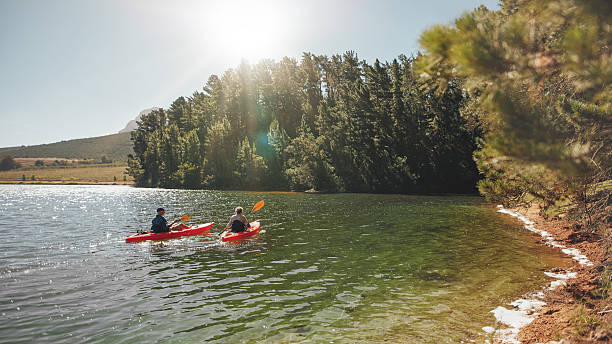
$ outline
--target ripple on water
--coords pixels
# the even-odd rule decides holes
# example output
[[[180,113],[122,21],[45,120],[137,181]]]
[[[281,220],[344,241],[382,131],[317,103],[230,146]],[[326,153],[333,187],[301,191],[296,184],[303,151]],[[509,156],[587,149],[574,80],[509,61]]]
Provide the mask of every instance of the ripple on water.
[[[436,342],[455,342],[482,337],[481,327],[494,325],[494,318],[488,311],[500,305],[499,299],[514,299],[524,292],[555,278],[536,273],[559,264],[556,254],[525,243],[521,228],[475,197],[428,197],[389,195],[320,195],[142,189],[105,186],[14,186],[0,186],[0,234],[4,237],[0,244],[0,334],[7,342],[102,343],[141,342],[225,343],[259,341],[269,343],[293,341],[320,342],[422,342],[424,338]],[[251,218],[260,218],[264,227],[259,236],[244,241],[223,243],[214,235],[129,245],[123,241],[128,234],[149,226],[156,207],[164,205],[170,218],[188,213],[195,223],[217,222],[212,232],[220,232],[235,205],[247,206],[265,198],[266,206]],[[400,215],[391,222],[390,214]]]

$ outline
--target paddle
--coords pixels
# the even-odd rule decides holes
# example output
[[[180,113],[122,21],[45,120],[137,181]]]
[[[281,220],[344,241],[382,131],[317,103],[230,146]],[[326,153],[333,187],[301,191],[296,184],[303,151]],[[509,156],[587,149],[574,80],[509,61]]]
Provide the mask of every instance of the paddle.
[[[264,205],[264,200],[260,200],[262,201],[257,202],[249,212],[248,214],[249,214],[256,211],[260,210]],[[225,228],[219,235],[223,235],[222,234],[229,229],[229,226]]]
[[[188,215],[184,215],[180,217],[180,221],[181,220],[185,222],[190,220],[190,217]],[[169,225],[169,227],[173,225],[178,222],[178,219],[174,221]]]
[[[181,220],[185,222],[186,221],[190,220],[190,217],[188,215],[184,215],[180,217],[180,221]],[[171,223],[171,225],[177,223],[179,219],[177,219],[175,220]]]
[[[249,213],[250,214],[252,212],[258,211],[260,209],[264,206],[264,200],[261,200],[261,201],[255,204],[252,209]]]

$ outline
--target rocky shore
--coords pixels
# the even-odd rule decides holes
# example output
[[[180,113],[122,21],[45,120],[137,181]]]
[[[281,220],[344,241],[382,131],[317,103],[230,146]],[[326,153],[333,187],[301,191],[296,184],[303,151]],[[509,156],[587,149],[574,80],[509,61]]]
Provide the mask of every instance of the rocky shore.
[[[539,213],[539,207],[534,205],[528,208],[505,209],[500,207],[499,211],[516,217],[524,223],[526,229],[539,236],[542,244],[556,247],[576,261],[575,265],[569,269],[559,269],[545,273],[555,279],[551,284],[520,299],[513,302],[507,307],[500,307],[492,312],[504,326],[496,331],[496,343],[603,343],[612,341],[612,305],[609,294],[612,290],[610,283],[611,263],[606,249],[610,246],[609,237],[583,230],[579,225],[573,224],[563,218],[546,219]]]

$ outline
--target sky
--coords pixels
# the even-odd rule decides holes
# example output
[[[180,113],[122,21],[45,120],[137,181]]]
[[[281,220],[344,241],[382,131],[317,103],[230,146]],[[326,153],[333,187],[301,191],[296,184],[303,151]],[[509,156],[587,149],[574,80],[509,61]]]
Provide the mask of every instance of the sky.
[[[116,133],[142,110],[151,107],[167,107],[175,99],[201,89],[211,74],[222,74],[226,69],[236,67],[244,58],[252,64],[263,58],[279,59],[285,56],[299,58],[303,52],[330,55],[352,50],[362,59],[388,61],[401,54],[410,55],[418,52],[418,37],[423,30],[437,23],[447,24],[460,15],[483,4],[492,10],[498,8],[497,0],[242,0],[52,0],[0,0],[0,120],[1,126],[0,147],[40,144]]]

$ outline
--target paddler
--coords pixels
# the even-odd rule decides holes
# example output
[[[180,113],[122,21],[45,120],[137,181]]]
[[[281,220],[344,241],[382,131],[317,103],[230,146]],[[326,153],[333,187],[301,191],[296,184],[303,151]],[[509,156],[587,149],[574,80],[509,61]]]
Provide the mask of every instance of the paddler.
[[[231,228],[231,232],[235,233],[239,233],[244,231],[248,228],[250,228],[250,225],[246,218],[243,214],[243,207],[236,207],[234,215],[230,217],[230,221],[226,227],[226,231]]]
[[[158,233],[169,232],[172,230],[176,230],[175,225],[178,220],[173,221],[170,225],[167,224],[167,220],[164,218],[165,212],[166,211],[162,208],[158,208],[156,217],[152,220],[152,224],[151,231],[153,233]]]

